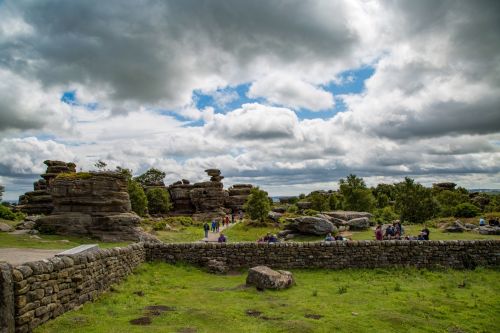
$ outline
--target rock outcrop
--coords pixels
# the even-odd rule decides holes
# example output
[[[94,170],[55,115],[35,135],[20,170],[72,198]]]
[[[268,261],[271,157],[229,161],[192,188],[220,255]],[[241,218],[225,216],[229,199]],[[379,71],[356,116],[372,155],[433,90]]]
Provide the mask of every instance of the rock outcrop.
[[[243,207],[254,185],[248,184],[235,184],[228,189],[228,197],[226,198],[225,207],[232,210],[232,212],[237,212],[244,209]]]
[[[37,219],[37,227],[42,231],[50,232],[63,235],[87,236],[104,241],[116,241],[129,240],[136,241],[149,239],[153,238],[139,228],[140,217],[133,213],[127,189],[127,180],[125,176],[119,173],[111,172],[90,172],[61,175],[53,180],[50,189],[54,206],[53,214]]]
[[[258,266],[250,269],[246,280],[246,284],[255,286],[258,290],[273,289],[283,289],[288,288],[292,286],[294,282],[293,276],[291,272],[280,270],[275,271],[270,268],[266,266]]]
[[[51,213],[54,207],[52,202],[52,198],[50,194],[50,189],[52,181],[61,173],[76,173],[76,165],[73,163],[68,163],[61,161],[46,160],[44,163],[47,167],[45,174],[40,175],[43,179],[38,180],[33,184],[34,190],[26,193],[19,197],[19,202],[18,209],[29,215],[36,215],[43,214],[47,215]]]
[[[168,186],[168,190],[173,204],[172,214],[187,214],[192,215],[196,219],[204,219],[223,215],[227,212],[236,212],[243,210],[243,206],[253,186],[249,184],[235,184],[226,191],[223,187],[221,171],[217,169],[207,169],[205,171],[211,179],[208,181],[191,184],[188,180],[183,179]]]
[[[302,234],[323,235],[330,233],[335,233],[338,229],[329,221],[325,219],[319,217],[305,216],[300,217],[287,219],[288,224],[285,227],[285,229],[294,231]]]
[[[447,227],[445,229],[446,232],[462,232],[466,231],[466,229],[464,225],[458,220],[456,220],[456,221],[452,223]]]

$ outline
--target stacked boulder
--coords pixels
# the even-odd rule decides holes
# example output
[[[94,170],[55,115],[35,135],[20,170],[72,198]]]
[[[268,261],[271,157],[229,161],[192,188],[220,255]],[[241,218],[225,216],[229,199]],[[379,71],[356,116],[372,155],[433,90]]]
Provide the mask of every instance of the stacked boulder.
[[[69,162],[47,160],[43,162],[47,167],[46,173],[40,176],[44,179],[41,179],[33,183],[34,191],[27,192],[19,197],[19,202],[18,209],[29,215],[37,215],[42,214],[47,215],[51,213],[54,207],[50,193],[50,188],[53,181],[60,173],[76,173],[76,164]]]
[[[216,169],[209,169],[204,171],[211,177],[210,181],[206,182],[195,183],[190,192],[190,199],[195,209],[195,213],[200,213],[219,212],[224,215],[223,209],[226,200],[227,194],[223,189],[223,183],[220,181],[224,178],[221,174],[220,170]]]
[[[226,208],[231,209],[231,211],[236,212],[242,210],[245,203],[253,187],[251,184],[235,184],[228,189],[228,196],[225,203]]]
[[[63,235],[82,236],[87,236],[104,241],[117,241],[130,240],[134,241],[147,240],[151,237],[143,232],[138,226],[141,218],[131,211],[131,205],[127,189],[127,179],[123,174],[112,172],[92,172],[88,173],[78,173],[59,176],[52,181],[50,188],[54,207],[53,214],[37,219],[37,227],[42,231]]]
[[[330,212],[323,212],[323,216],[329,219],[335,226],[340,227],[345,227],[350,230],[367,230],[370,226],[370,219],[373,215],[367,212],[343,211],[332,211]]]
[[[194,213],[195,208],[191,201],[190,192],[193,188],[193,185],[187,180],[183,179],[182,181],[179,181],[172,184],[168,188],[173,205],[173,212],[180,214],[190,214]]]

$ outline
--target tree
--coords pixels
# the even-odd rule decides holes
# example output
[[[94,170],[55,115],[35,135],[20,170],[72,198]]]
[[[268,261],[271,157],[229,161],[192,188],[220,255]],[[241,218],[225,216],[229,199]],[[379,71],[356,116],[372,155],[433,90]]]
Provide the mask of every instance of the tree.
[[[3,192],[5,191],[5,187],[2,185],[0,185],[0,203],[2,200]]]
[[[371,212],[375,204],[375,200],[370,189],[367,188],[365,183],[363,179],[358,177],[354,174],[350,174],[346,180],[342,179],[339,180],[340,192],[343,197],[343,208],[347,210],[362,211]]]
[[[244,206],[244,210],[249,214],[251,219],[258,220],[262,223],[264,223],[265,219],[268,215],[271,208],[268,198],[268,193],[262,190],[257,187],[251,189],[251,191]]]
[[[330,210],[329,196],[326,194],[318,192],[312,192],[309,196],[309,200],[311,203],[311,207],[313,210],[320,211],[326,211]]]
[[[454,216],[457,217],[474,217],[478,215],[480,211],[479,208],[474,205],[470,203],[461,203],[455,207]]]
[[[163,179],[165,178],[166,174],[166,173],[160,170],[155,168],[152,168],[148,170],[143,174],[135,178],[136,181],[140,183],[144,186],[150,185],[154,185],[163,184]]]
[[[376,204],[377,208],[383,208],[389,205],[390,205],[391,202],[395,200],[395,188],[393,184],[379,184],[374,188],[372,188],[372,192],[376,200]]]
[[[148,209],[150,214],[160,214],[167,213],[172,207],[169,193],[166,189],[157,187],[155,188],[149,189],[146,193],[148,204]]]
[[[442,190],[433,196],[438,201],[440,210],[440,215],[445,217],[453,215],[457,205],[468,202],[469,200],[468,195],[462,193],[456,190]]]
[[[99,171],[103,171],[107,165],[104,161],[100,160],[98,160],[94,165]]]
[[[132,170],[128,169],[118,166],[115,171],[123,174],[127,178],[128,186],[128,192],[131,204],[132,210],[140,216],[145,216],[148,211],[148,201],[145,193],[141,184],[132,179]]]
[[[435,216],[438,210],[438,202],[433,198],[431,189],[426,188],[419,183],[415,183],[413,179],[406,177],[403,182],[395,184],[396,190],[396,200],[395,207],[400,216],[400,220],[413,223],[421,223]]]

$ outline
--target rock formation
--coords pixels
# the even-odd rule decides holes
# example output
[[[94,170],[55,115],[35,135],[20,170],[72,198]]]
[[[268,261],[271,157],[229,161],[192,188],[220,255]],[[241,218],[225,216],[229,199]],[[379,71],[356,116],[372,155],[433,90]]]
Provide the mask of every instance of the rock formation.
[[[58,161],[47,160],[43,162],[47,167],[46,173],[41,175],[42,179],[41,179],[33,183],[34,191],[27,192],[19,197],[19,202],[18,209],[29,215],[34,215],[43,214],[47,215],[52,212],[53,208],[52,198],[50,194],[50,188],[52,182],[59,173],[76,173],[76,165],[73,163],[69,163]]]
[[[239,210],[243,210],[243,207],[254,185],[248,184],[235,184],[228,189],[228,196],[225,204],[226,208],[230,209],[234,212],[238,212]]]
[[[172,214],[190,214],[196,219],[202,219],[209,218],[213,216],[220,216],[225,214],[225,209],[235,212],[243,209],[243,206],[253,186],[249,184],[235,184],[226,191],[223,187],[221,171],[217,169],[208,169],[204,171],[211,177],[209,181],[191,184],[188,180],[183,179],[168,186],[168,190],[173,204]]]
[[[141,218],[131,211],[131,205],[127,189],[127,180],[124,175],[114,172],[91,172],[89,173],[78,173],[59,176],[53,180],[50,187],[54,207],[53,214],[37,219],[37,227],[42,231],[64,235],[87,236],[105,241],[114,241],[131,240],[136,241],[148,239],[150,235],[144,233],[138,226]]]
[[[307,216],[300,217],[287,219],[288,224],[285,227],[285,229],[304,234],[321,235],[325,235],[329,233],[333,233],[337,232],[337,228],[331,222],[326,219],[321,218],[317,217]]]

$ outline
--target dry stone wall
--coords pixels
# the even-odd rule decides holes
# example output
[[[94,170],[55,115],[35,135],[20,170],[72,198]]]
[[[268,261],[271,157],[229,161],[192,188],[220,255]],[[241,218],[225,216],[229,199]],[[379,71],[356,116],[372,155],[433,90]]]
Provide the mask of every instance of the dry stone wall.
[[[500,267],[500,240],[480,240],[476,241],[368,241],[264,244],[252,243],[192,243],[176,244],[154,243],[137,243],[124,248],[104,249],[81,254],[56,257],[46,260],[26,263],[15,267],[0,262],[0,333],[29,332],[43,323],[90,300],[94,300],[112,284],[122,280],[144,261],[158,261],[171,263],[184,262],[205,267],[215,263],[223,265],[224,270],[246,268],[262,265],[266,265],[276,269],[311,268],[341,269],[348,268],[403,267],[409,266],[423,268],[443,267],[456,268],[472,268],[476,266],[493,267]]]
[[[142,244],[134,244],[124,248],[105,249],[74,255],[53,258],[41,261],[31,262],[11,268],[10,272],[12,281],[10,285],[3,283],[1,296],[6,304],[1,303],[0,309],[2,316],[10,316],[11,320],[5,323],[1,322],[5,327],[0,330],[1,333],[20,332],[30,332],[36,327],[47,321],[60,315],[88,301],[95,299],[112,284],[120,281],[133,271],[132,270],[145,260],[145,252]],[[3,267],[1,272],[7,274],[10,270]],[[2,297],[10,293],[13,297]]]
[[[395,267],[412,267],[431,268],[435,267],[466,268],[477,266],[493,267],[500,266],[500,241],[494,240],[480,240],[476,241],[376,241],[281,243],[273,244],[247,243],[206,243],[167,244],[163,243],[153,244],[145,244],[147,261],[184,262],[200,266],[206,266],[209,260],[216,260],[224,263],[230,269],[248,268],[253,266],[266,265],[276,268],[284,269],[301,268],[322,268],[333,269],[356,268]]]

